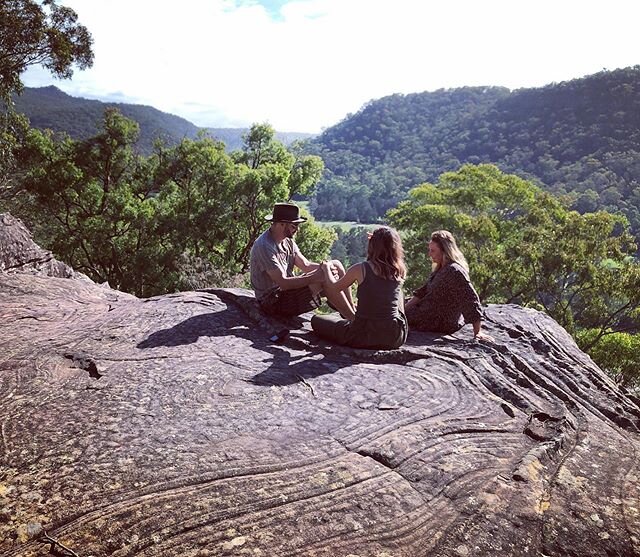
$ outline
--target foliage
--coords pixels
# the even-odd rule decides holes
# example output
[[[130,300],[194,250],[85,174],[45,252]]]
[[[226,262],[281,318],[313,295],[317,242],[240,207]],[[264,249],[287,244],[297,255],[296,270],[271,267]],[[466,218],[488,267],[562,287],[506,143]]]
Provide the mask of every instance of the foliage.
[[[323,157],[327,170],[317,189],[314,215],[321,220],[357,220],[361,222],[375,222],[400,201],[409,189],[420,183],[434,181],[442,173],[455,170],[465,163],[493,163],[506,172],[518,174],[557,194],[571,193],[571,207],[582,213],[603,210],[623,213],[630,222],[632,233],[640,236],[640,65],[535,89],[522,89],[511,92],[503,88],[473,87],[405,95],[393,95],[373,101],[308,143],[308,150]]]
[[[76,142],[67,138],[56,140],[52,134],[31,129],[19,154],[19,163],[28,170],[21,182],[22,191],[32,200],[32,212],[26,215],[17,208],[11,208],[32,227],[38,240],[75,268],[100,282],[107,281],[115,288],[140,294],[145,293],[150,281],[159,280],[165,270],[154,264],[143,271],[145,258],[162,259],[161,247],[154,236],[153,223],[157,204],[154,198],[149,196],[150,186],[144,178],[145,162],[134,154],[132,148],[137,136],[137,124],[124,118],[115,111],[107,111],[104,118],[103,132],[91,140]]]
[[[181,291],[195,290],[215,287],[226,288],[251,288],[249,273],[239,274],[234,274],[226,269],[217,267],[207,257],[197,257],[190,253],[186,252],[178,257],[177,267],[178,271],[175,289]]]
[[[111,109],[105,111],[101,133],[87,140],[77,141],[32,129],[27,132],[18,157],[23,173],[19,182],[19,197],[4,201],[4,206],[31,225],[39,242],[51,250],[61,259],[98,281],[108,281],[112,287],[144,297],[209,282],[208,286],[238,284],[247,269],[250,248],[266,224],[264,218],[275,202],[289,200],[293,193],[309,193],[322,170],[322,162],[316,157],[291,153],[275,139],[273,129],[266,125],[254,125],[248,133],[242,150],[228,154],[222,143],[205,136],[195,140],[185,139],[178,145],[170,148],[158,143],[153,156],[143,157],[133,150],[140,130],[137,124]],[[300,231],[301,242],[310,255],[327,256],[335,234],[314,224],[312,219]]]
[[[443,174],[436,185],[424,184],[410,191],[409,198],[389,213],[391,223],[406,234],[405,245],[410,265],[409,289],[424,280],[430,270],[426,249],[431,232],[438,229],[449,229],[457,239],[470,264],[472,278],[480,296],[485,301],[520,304],[544,310],[575,336],[582,328],[594,331],[588,341],[583,338],[583,347],[589,350],[610,332],[638,331],[640,301],[640,264],[631,257],[636,249],[625,218],[604,212],[581,214],[567,209],[561,200],[517,176],[504,174],[493,165],[465,165],[459,171]]]
[[[579,346],[584,350],[588,349],[590,355],[601,368],[608,371],[619,384],[627,388],[640,388],[640,335],[608,330],[606,335],[601,337],[593,344],[594,340],[599,336],[600,331],[594,330],[583,330],[577,336]]]
[[[0,114],[0,199],[13,197],[17,194],[13,187],[16,177],[18,171],[15,153],[28,129],[29,125],[27,119],[22,115],[18,114],[11,110],[5,112]]]
[[[15,187],[16,175],[19,171],[16,154],[28,129],[28,119],[14,111],[12,94],[23,91],[21,75],[29,66],[40,64],[61,79],[72,76],[72,65],[77,64],[81,69],[92,65],[91,37],[86,29],[77,23],[77,16],[74,11],[66,7],[57,6],[55,0],[5,0],[0,6],[0,199],[13,199],[15,206],[25,199]]]
[[[227,151],[232,151],[243,148],[243,137],[250,130],[246,128],[205,128],[206,132],[213,137],[225,143]],[[308,139],[314,134],[291,132],[282,132],[276,131],[275,138],[286,146],[292,148],[296,142]]]
[[[260,234],[264,225],[263,215],[269,214],[275,202],[283,200],[287,201],[297,194],[308,194],[320,176],[323,168],[322,162],[318,157],[306,155],[295,155],[287,150],[281,142],[275,140],[273,128],[267,124],[259,124],[253,126],[245,137],[245,147],[240,151],[236,151],[231,154],[232,159],[243,169],[234,193],[238,209],[237,219],[246,235],[235,257],[240,264],[242,271],[247,271],[251,246]]]
[[[307,222],[300,225],[298,232],[296,235],[295,240],[303,254],[311,261],[319,262],[328,259],[331,252],[332,248],[338,237],[335,231],[331,228],[321,226],[316,224],[314,219],[306,210],[302,209],[301,214],[309,219]]]
[[[362,226],[355,226],[347,229],[340,227],[334,227],[338,237],[332,248],[331,254],[332,258],[340,260],[346,268],[354,264],[365,260],[367,255],[368,235],[370,228]]]
[[[87,29],[77,22],[77,14],[70,8],[57,5],[55,0],[4,0],[0,5],[0,98],[8,103],[13,92],[20,92],[23,86],[20,76],[31,65],[41,65],[58,78],[71,78],[74,63],[82,69],[92,66],[93,54],[91,50],[92,39]]]

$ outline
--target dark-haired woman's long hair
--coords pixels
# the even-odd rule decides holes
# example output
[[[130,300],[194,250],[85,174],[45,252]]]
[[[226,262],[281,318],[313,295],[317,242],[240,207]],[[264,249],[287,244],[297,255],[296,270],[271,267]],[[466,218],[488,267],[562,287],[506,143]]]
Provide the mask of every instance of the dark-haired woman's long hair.
[[[370,237],[368,245],[367,259],[376,275],[386,279],[402,282],[406,276],[406,267],[404,259],[404,251],[401,239],[398,233],[392,228],[384,226],[376,229]]]

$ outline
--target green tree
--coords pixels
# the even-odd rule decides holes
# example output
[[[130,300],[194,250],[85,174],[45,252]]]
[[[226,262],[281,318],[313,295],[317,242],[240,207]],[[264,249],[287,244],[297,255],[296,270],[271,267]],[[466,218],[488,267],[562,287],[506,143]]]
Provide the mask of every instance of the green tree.
[[[340,227],[336,227],[337,239],[332,248],[332,258],[339,259],[347,267],[366,259],[368,242],[368,234],[374,227],[355,226],[347,229]]]
[[[301,225],[296,236],[296,241],[301,251],[309,260],[318,262],[329,258],[332,247],[337,238],[336,232],[331,228],[318,225],[312,216],[306,210],[301,210],[301,214],[309,219]]]
[[[19,191],[15,188],[18,169],[15,153],[29,128],[28,120],[23,115],[15,113],[13,110],[8,110],[0,114],[0,210],[9,201],[14,200]]]
[[[83,69],[91,66],[93,62],[92,39],[88,30],[77,22],[77,14],[70,8],[57,5],[55,0],[4,0],[0,5],[0,98],[9,104],[11,94],[22,90],[21,74],[31,65],[41,65],[58,78],[68,78],[72,76],[74,64]]]
[[[607,335],[601,336],[601,331],[588,329],[579,332],[577,339],[578,343],[583,350],[588,350],[590,355],[599,366],[610,373],[617,383],[626,388],[635,388],[640,387],[640,335],[621,332],[607,331]]]
[[[77,141],[30,129],[18,154],[24,174],[19,181],[19,190],[24,201],[18,208],[18,215],[34,228],[37,239],[59,257],[97,281],[108,281],[112,287],[142,296],[154,295],[177,289],[243,283],[239,276],[247,270],[249,249],[267,224],[263,217],[272,210],[273,202],[290,199],[292,190],[308,192],[321,172],[321,163],[315,156],[298,158],[273,139],[273,130],[266,126],[254,126],[243,151],[228,155],[223,144],[204,135],[195,140],[186,139],[174,147],[157,144],[154,155],[144,158],[134,150],[139,130],[138,124],[110,108],[104,115],[101,133],[87,140]],[[326,258],[335,238],[334,234],[314,224],[312,219],[301,229],[300,240],[310,257]]]
[[[492,165],[465,165],[459,171],[443,174],[436,185],[424,184],[410,191],[409,198],[388,214],[391,222],[406,234],[405,246],[410,266],[409,288],[424,280],[431,268],[425,251],[431,232],[437,229],[448,229],[455,235],[470,264],[472,279],[483,301],[516,303],[544,310],[575,336],[582,328],[596,331],[582,345],[587,349],[594,348],[600,339],[614,332],[638,330],[638,309],[640,305],[640,265],[631,257],[636,249],[625,218],[604,212],[579,214],[566,208],[562,201],[521,178],[503,173]]]
[[[236,185],[234,192],[236,220],[246,232],[242,234],[239,229],[232,239],[230,259],[235,259],[242,273],[248,269],[250,249],[264,227],[264,215],[269,214],[274,203],[288,201],[295,195],[305,195],[309,194],[322,173],[323,165],[321,159],[316,156],[290,153],[275,137],[275,130],[269,124],[255,124],[244,137],[243,149],[232,153],[232,158],[238,164]]]
[[[20,193],[16,185],[15,173],[19,171],[15,154],[28,129],[28,120],[14,112],[12,94],[22,92],[21,74],[30,66],[40,64],[57,77],[67,78],[72,75],[74,64],[83,69],[91,66],[93,61],[92,40],[88,30],[78,23],[76,13],[68,7],[58,6],[55,0],[36,1],[32,0],[3,0],[0,5],[0,209],[5,210],[14,206]]]
[[[163,257],[164,246],[156,233],[155,218],[158,203],[150,193],[150,183],[145,177],[150,173],[149,164],[134,153],[133,149],[138,133],[138,124],[121,116],[116,110],[106,110],[101,134],[80,143],[67,138],[56,140],[51,134],[30,129],[18,159],[26,171],[20,186],[32,201],[35,212],[30,223],[35,229],[36,237],[59,257],[97,281],[108,281],[112,287],[142,296],[159,293],[169,282],[171,258]]]

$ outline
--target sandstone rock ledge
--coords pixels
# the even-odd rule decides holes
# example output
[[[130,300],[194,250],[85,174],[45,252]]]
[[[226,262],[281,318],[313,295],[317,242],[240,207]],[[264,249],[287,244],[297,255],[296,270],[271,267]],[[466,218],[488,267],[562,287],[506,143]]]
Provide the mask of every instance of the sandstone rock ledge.
[[[496,343],[473,343],[469,326],[452,337],[412,333],[405,348],[388,352],[359,351],[326,345],[311,334],[307,316],[286,324],[293,329],[284,345],[272,344],[267,337],[282,325],[261,316],[250,293],[234,289],[190,292],[143,300],[79,279],[1,272],[0,283],[0,555],[156,556],[289,555],[384,557],[503,555],[640,555],[640,411],[635,400],[621,393],[553,320],[540,313],[513,306],[489,306],[487,329]]]

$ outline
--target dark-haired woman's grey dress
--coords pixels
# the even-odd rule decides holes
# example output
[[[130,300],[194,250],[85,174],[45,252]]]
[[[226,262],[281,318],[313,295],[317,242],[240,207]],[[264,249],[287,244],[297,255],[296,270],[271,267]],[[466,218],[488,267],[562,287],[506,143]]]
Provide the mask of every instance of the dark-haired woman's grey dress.
[[[411,329],[447,333],[452,333],[458,330],[466,323],[472,323],[478,321],[482,318],[482,309],[479,298],[470,281],[467,271],[457,263],[450,263],[431,274],[426,284],[414,292],[417,302],[406,308],[406,316]]]
[[[357,290],[358,304],[354,322],[339,318],[335,315],[314,315],[311,321],[312,329],[320,336],[335,343],[357,348],[380,349],[396,349],[406,342],[408,326],[403,310],[401,283],[397,281],[381,278],[374,273],[368,262],[363,262],[363,269],[364,278]]]

